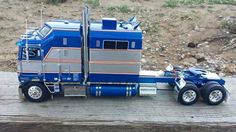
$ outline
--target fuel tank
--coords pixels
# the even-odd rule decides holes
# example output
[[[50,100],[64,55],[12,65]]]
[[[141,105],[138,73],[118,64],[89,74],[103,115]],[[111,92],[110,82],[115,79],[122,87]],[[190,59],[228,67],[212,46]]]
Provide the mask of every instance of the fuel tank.
[[[138,91],[138,86],[136,85],[107,85],[103,84],[105,85],[90,85],[90,89],[89,89],[91,97],[92,96],[133,96],[137,95]]]

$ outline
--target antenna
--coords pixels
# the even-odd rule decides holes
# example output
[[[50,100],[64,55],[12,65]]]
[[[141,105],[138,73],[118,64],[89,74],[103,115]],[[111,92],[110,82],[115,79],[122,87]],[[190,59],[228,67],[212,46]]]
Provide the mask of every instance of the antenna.
[[[43,2],[41,2],[41,8],[40,12],[41,18],[41,28],[43,25]]]
[[[25,29],[26,27],[26,31],[25,35],[26,33],[25,37],[26,45],[25,43],[26,46],[25,51],[26,55],[26,59],[28,62],[29,58],[28,47],[28,33],[27,29],[28,25],[28,22],[27,17],[25,21],[26,23],[25,27],[26,25]]]

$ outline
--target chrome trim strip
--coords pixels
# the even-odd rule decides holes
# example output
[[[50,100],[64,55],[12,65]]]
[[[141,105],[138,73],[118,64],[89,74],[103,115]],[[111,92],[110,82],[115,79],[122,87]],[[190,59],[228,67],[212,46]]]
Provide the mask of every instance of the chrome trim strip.
[[[52,30],[56,30],[69,31],[80,31],[80,28],[52,28]]]

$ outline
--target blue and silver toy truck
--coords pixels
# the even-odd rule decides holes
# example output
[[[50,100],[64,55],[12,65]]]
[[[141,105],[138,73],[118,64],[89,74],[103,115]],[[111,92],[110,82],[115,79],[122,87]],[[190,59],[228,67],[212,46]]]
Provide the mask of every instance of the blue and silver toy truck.
[[[40,102],[45,100],[55,94],[62,94],[65,96],[130,96],[143,96],[156,95],[158,88],[158,83],[166,83],[174,87],[177,94],[177,101],[184,105],[193,105],[201,96],[208,105],[217,105],[223,102],[227,97],[227,91],[224,86],[225,81],[216,74],[197,68],[189,68],[185,69],[175,66],[168,66],[165,71],[145,71],[141,70],[142,31],[135,17],[132,18],[127,21],[118,21],[112,18],[104,18],[100,21],[91,21],[89,18],[89,11],[87,6],[85,6],[82,17],[82,21],[58,20],[47,22],[39,29],[34,30],[23,35],[16,43],[19,47],[17,71],[20,85],[19,88],[20,93],[28,100],[34,102]]]

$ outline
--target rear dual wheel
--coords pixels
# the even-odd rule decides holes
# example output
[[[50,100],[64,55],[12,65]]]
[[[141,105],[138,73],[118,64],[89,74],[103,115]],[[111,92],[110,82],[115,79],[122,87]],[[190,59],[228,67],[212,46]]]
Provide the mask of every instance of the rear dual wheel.
[[[208,82],[204,85],[201,93],[204,100],[208,105],[217,105],[221,103],[225,100],[227,93],[226,94],[226,89],[218,83],[213,81],[209,81],[211,82]]]
[[[179,90],[178,98],[178,102],[184,105],[191,105],[197,102],[200,96],[200,92],[196,85],[194,83],[190,82],[186,82],[186,84],[183,88]]]

